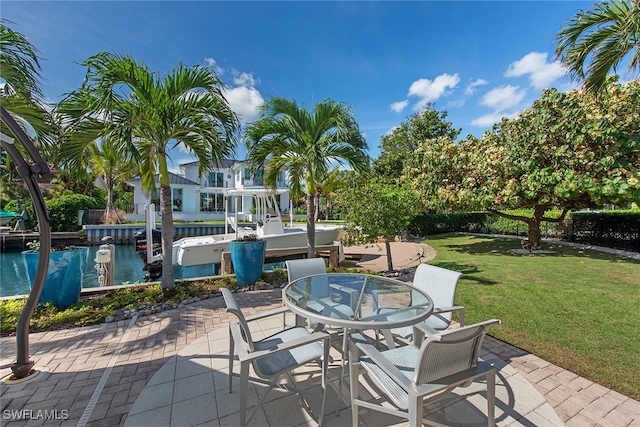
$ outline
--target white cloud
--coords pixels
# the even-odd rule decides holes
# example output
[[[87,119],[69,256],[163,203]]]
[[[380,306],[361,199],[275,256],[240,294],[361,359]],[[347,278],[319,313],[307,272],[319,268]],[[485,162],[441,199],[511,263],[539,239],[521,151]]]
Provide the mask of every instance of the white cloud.
[[[388,136],[392,134],[398,127],[399,129],[399,125],[398,125],[391,127],[384,135],[384,136]]]
[[[520,59],[510,64],[505,74],[505,77],[517,77],[529,74],[529,79],[532,86],[539,90],[549,87],[553,82],[562,77],[567,73],[566,68],[562,65],[560,61],[547,62],[548,54],[539,52],[531,52]]]
[[[259,91],[253,87],[239,86],[237,87],[227,89],[224,94],[232,110],[239,115],[240,120],[244,124],[254,121],[258,117],[259,107],[265,102]]]
[[[218,76],[224,74],[224,69],[220,67],[214,59],[210,57],[207,57],[203,59],[203,64],[207,67],[211,67]]]
[[[524,90],[518,91],[519,87],[517,86],[507,85],[495,88],[487,92],[483,97],[480,104],[492,108],[497,112],[514,107],[525,97],[526,91]]]
[[[508,117],[506,118],[512,119],[517,116],[518,112],[514,112],[507,114],[500,112],[494,112],[482,116],[471,121],[471,125],[486,128],[491,126],[501,121],[503,117]]]
[[[409,89],[408,96],[416,96],[420,99],[414,107],[414,110],[418,110],[423,108],[428,103],[436,100],[446,93],[447,88],[452,88],[456,87],[460,80],[458,74],[450,75],[445,73],[438,76],[432,81],[425,78],[418,79],[412,83]]]
[[[253,88],[255,86],[260,83],[259,79],[254,78],[252,73],[241,72],[233,69],[234,76],[233,81],[235,85],[242,86],[249,88]]]
[[[489,83],[488,81],[481,78],[479,78],[474,81],[469,83],[465,89],[464,94],[469,96],[474,94],[476,92],[476,88],[479,86],[485,85]]]
[[[408,100],[405,100],[401,101],[395,102],[390,105],[391,110],[397,113],[399,113],[403,111],[407,106],[409,102]]]

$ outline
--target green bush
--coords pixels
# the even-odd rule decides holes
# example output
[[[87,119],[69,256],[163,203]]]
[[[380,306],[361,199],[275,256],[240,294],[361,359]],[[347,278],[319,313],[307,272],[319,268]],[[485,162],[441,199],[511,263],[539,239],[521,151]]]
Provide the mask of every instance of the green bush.
[[[424,236],[442,233],[466,231],[464,232],[484,232],[487,218],[490,214],[481,212],[475,212],[467,213],[458,212],[454,213],[445,213],[427,214],[423,213],[416,216],[409,225],[408,230],[412,235]]]
[[[71,193],[66,193],[58,197],[45,199],[45,202],[50,220],[51,226],[51,231],[58,232],[69,232],[78,231],[80,227],[77,222],[79,210],[92,209],[103,209],[106,203],[102,200],[83,195]],[[23,203],[23,207],[27,214],[28,218],[25,224],[27,229],[34,230],[38,229],[36,218],[32,203]],[[13,210],[17,209],[16,202],[12,201],[7,204],[7,209]]]
[[[104,201],[78,194],[65,194],[52,200],[47,200],[46,202],[51,222],[52,231],[76,231],[80,229],[77,223],[79,210],[90,209],[101,209],[105,207]]]
[[[300,215],[306,215],[307,212],[306,207],[307,206],[300,206],[302,207],[297,207],[293,209],[293,214]]]

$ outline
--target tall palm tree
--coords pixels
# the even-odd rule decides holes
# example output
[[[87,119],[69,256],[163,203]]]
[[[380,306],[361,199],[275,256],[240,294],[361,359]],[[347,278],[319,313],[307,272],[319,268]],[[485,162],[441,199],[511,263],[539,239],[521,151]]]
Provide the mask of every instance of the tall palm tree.
[[[591,9],[582,10],[572,17],[554,37],[558,42],[556,49],[556,56],[569,68],[571,77],[578,81],[583,81],[586,89],[598,92],[605,87],[605,81],[608,73],[611,69],[615,70],[624,58],[629,58],[628,71],[632,73],[640,73],[640,0],[627,1],[613,0],[595,4]]]
[[[173,225],[171,184],[168,166],[170,150],[181,144],[200,161],[200,175],[232,155],[235,147],[239,122],[223,95],[224,85],[210,68],[195,66],[191,68],[179,65],[167,75],[158,78],[146,65],[127,56],[103,52],[89,58],[84,63],[88,68],[85,82],[81,88],[68,95],[60,105],[60,112],[70,123],[71,134],[76,136],[67,140],[65,152],[68,159],[78,155],[99,136],[112,141],[117,149],[128,151],[139,163],[140,173],[144,187],[149,193],[156,190],[156,175],[159,182],[162,224],[163,269],[162,288],[173,288],[172,259]]]
[[[306,196],[307,218],[307,235],[308,257],[315,257],[315,239],[314,204],[317,185],[324,179],[332,162],[345,163],[357,171],[364,171],[370,162],[366,152],[367,144],[359,130],[351,108],[343,104],[327,99],[317,104],[310,113],[304,106],[298,106],[295,101],[275,96],[263,104],[258,120],[246,129],[245,136],[249,159],[255,168],[265,165],[265,184],[275,187],[278,172],[284,168],[288,170],[294,191],[301,191],[304,183]]]

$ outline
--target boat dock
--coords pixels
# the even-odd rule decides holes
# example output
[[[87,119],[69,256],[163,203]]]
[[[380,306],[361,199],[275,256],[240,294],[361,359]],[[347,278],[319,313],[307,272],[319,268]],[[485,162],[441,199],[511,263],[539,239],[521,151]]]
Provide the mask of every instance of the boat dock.
[[[27,244],[33,241],[39,241],[40,237],[40,233],[34,232],[11,232],[0,233],[0,251],[20,251],[28,249]],[[78,246],[87,244],[85,237],[81,232],[51,232],[52,246],[60,244],[67,245],[74,245]]]

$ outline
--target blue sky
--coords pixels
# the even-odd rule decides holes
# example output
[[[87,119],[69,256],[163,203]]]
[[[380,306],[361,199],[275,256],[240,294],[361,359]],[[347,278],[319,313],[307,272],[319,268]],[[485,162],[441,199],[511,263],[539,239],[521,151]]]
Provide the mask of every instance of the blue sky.
[[[332,98],[352,106],[361,130],[367,139],[372,157],[377,157],[380,138],[430,101],[437,110],[446,110],[455,127],[462,129],[461,137],[471,134],[479,136],[504,116],[512,117],[530,105],[546,86],[568,91],[573,86],[554,57],[554,36],[564,22],[581,9],[588,9],[594,2],[564,1],[482,1],[344,2],[98,1],[23,1],[3,0],[0,16],[13,22],[10,26],[27,36],[43,57],[44,94],[53,102],[61,101],[63,95],[79,87],[86,71],[78,63],[96,53],[106,51],[128,54],[142,61],[161,76],[181,62],[186,65],[214,64],[221,78],[228,86],[227,97],[233,109],[248,123],[255,119],[258,106],[271,96],[288,97],[310,108],[321,99]],[[192,160],[185,151],[172,152],[173,170],[180,164]],[[238,149],[238,157],[244,157],[244,150]]]

